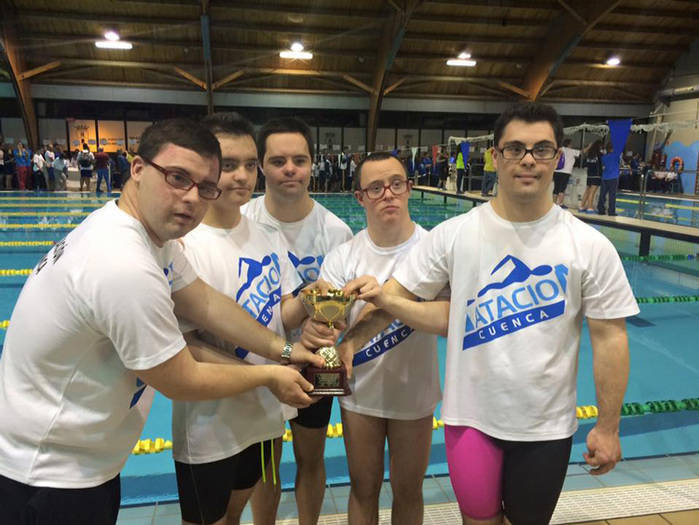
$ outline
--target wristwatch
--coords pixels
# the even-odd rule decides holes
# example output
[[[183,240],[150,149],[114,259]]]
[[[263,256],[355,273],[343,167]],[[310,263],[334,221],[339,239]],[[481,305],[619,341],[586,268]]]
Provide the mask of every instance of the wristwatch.
[[[293,347],[292,343],[291,343],[287,341],[284,345],[283,349],[282,349],[280,361],[282,365],[287,365],[290,363],[290,359]]]

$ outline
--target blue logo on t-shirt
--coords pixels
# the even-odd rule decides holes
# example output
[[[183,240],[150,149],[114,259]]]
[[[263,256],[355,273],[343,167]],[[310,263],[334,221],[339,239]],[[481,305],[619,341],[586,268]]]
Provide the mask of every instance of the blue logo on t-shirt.
[[[463,350],[480,345],[528,327],[562,315],[565,309],[565,296],[567,285],[568,268],[564,265],[542,265],[531,269],[522,261],[511,255],[507,255],[491,272],[491,276],[508,266],[511,271],[501,280],[495,280],[481,289],[475,298],[467,301]]]
[[[273,317],[273,307],[281,301],[281,274],[279,258],[275,252],[263,257],[261,261],[250,258],[240,257],[238,267],[238,276],[243,283],[236,294],[236,300],[242,308],[249,312],[260,324],[268,327]],[[247,355],[248,351],[239,347],[235,351],[236,355],[242,359]]]
[[[353,359],[353,366],[357,366],[379,357],[398,345],[409,337],[414,331],[414,329],[404,324],[399,320],[394,320],[392,324],[386,329],[375,337],[360,350],[360,352],[356,353]]]
[[[324,255],[312,256],[314,255],[299,257],[290,251],[288,253],[289,258],[296,269],[304,284],[305,285],[315,282],[318,278],[320,273],[320,268],[324,259]]]
[[[138,403],[147,386],[144,382],[137,378],[136,386],[138,389],[133,396],[129,408],[131,408]]]
[[[170,262],[167,267],[163,268],[164,274],[168,280],[168,285],[172,288],[174,280],[173,273],[174,275],[174,263]]]

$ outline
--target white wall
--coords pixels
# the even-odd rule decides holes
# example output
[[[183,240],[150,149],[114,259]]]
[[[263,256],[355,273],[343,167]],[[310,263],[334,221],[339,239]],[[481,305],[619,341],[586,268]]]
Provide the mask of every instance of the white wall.
[[[16,145],[20,140],[25,145],[27,145],[27,140],[22,119],[18,118],[1,118],[2,134],[6,142]]]

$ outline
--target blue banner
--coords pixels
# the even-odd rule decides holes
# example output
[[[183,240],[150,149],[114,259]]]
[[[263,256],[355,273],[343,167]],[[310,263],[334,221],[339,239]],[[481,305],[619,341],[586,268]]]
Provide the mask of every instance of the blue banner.
[[[623,154],[630,130],[631,124],[632,123],[631,119],[618,119],[614,120],[608,120],[610,134],[613,151],[618,154]]]
[[[468,160],[470,151],[470,142],[465,141],[460,143],[460,148],[462,153],[464,165],[465,166]]]
[[[357,366],[379,357],[399,344],[410,336],[415,331],[407,325],[402,325],[401,327],[385,335],[380,339],[365,346],[360,352],[356,353],[353,359],[353,366]]]
[[[463,340],[463,350],[483,344],[508,334],[564,314],[565,304],[565,300],[563,300],[552,304],[519,312],[509,316],[501,318],[494,322],[474,332],[467,334]]]

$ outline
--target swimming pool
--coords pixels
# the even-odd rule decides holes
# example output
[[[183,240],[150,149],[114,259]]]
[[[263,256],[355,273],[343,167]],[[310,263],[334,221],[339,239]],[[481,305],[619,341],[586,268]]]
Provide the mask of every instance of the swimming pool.
[[[629,320],[628,327],[631,352],[631,375],[625,401],[644,404],[650,401],[679,400],[699,397],[699,354],[696,343],[699,302],[673,302],[661,303],[641,302],[641,314]],[[65,194],[23,195],[19,193],[0,194],[0,321],[7,321],[26,276],[8,271],[32,268],[54,241],[61,239],[90,212],[108,199]],[[696,257],[699,245],[653,237],[651,255],[674,254],[695,255],[682,260],[640,261],[633,258],[638,251],[638,234],[601,227],[626,260],[624,265],[636,296],[640,298],[671,297],[694,297],[699,289],[699,263]],[[681,410],[624,417],[621,424],[622,444],[625,457],[642,457],[693,452],[699,450],[699,410]],[[130,456],[122,475],[123,504],[176,500],[176,488],[171,453],[165,452]],[[429,228],[450,217],[470,209],[471,203],[460,201],[443,204],[441,197],[426,196],[423,201],[418,197],[410,199],[410,210],[415,221]],[[581,343],[579,363],[578,406],[595,405],[591,349],[589,339],[585,330]],[[355,232],[364,227],[364,212],[349,195],[320,195],[316,198],[346,221]],[[171,438],[170,401],[157,394],[142,438]],[[334,437],[327,440],[326,461],[329,484],[347,483],[348,479],[342,438]],[[433,443],[428,473],[438,475],[446,473],[443,433],[439,427],[433,432]],[[571,462],[581,462],[585,436],[596,420],[580,419],[580,428],[575,436]],[[286,442],[282,459],[281,478],[285,487],[290,487],[295,473],[290,445]],[[445,340],[439,340],[439,360],[443,372],[445,353]],[[331,418],[333,425],[341,421],[336,403]],[[671,411],[672,405],[645,406]],[[0,333],[0,343],[4,338],[4,328]],[[439,406],[435,415],[439,420]]]

